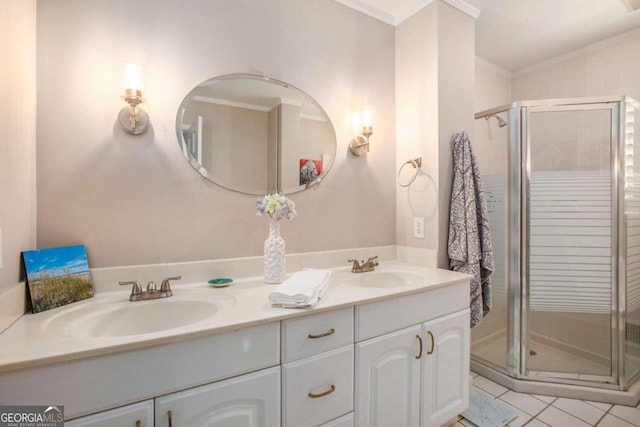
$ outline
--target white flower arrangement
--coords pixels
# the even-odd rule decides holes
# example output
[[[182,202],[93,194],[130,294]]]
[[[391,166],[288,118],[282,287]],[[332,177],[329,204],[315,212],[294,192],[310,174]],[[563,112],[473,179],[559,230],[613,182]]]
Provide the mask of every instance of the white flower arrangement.
[[[274,193],[276,194],[268,194],[264,196],[265,197],[256,201],[257,215],[260,216],[266,213],[272,218],[277,221],[284,218],[289,219],[294,219],[297,215],[295,208],[295,204],[293,201],[282,194]]]

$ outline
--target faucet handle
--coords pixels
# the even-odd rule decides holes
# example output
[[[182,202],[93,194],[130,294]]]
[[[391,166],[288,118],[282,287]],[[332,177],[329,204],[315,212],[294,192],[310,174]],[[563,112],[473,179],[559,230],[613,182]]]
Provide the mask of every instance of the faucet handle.
[[[373,256],[368,258],[367,263],[372,263],[377,266],[378,264],[378,256]]]
[[[131,296],[139,295],[143,293],[140,283],[137,281],[121,281],[123,282],[119,282],[119,285],[127,286],[128,285],[133,285],[131,293]]]
[[[170,281],[175,280],[179,280],[183,277],[181,276],[174,276],[176,277],[172,277],[166,278],[162,281],[160,290],[163,292],[171,292]]]
[[[356,259],[350,259],[346,261],[352,263],[354,268],[359,268],[360,266],[359,261]]]

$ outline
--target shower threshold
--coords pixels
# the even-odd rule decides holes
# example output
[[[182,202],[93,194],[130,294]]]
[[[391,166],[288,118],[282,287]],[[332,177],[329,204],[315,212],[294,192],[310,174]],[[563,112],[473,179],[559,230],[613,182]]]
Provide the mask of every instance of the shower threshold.
[[[637,406],[640,401],[640,381],[636,381],[625,391],[603,388],[611,385],[604,384],[595,386],[589,386],[556,382],[551,378],[545,377],[543,381],[537,381],[534,379],[516,379],[485,364],[471,357],[471,370],[511,390],[522,393],[546,395],[576,399],[585,400],[630,406]]]

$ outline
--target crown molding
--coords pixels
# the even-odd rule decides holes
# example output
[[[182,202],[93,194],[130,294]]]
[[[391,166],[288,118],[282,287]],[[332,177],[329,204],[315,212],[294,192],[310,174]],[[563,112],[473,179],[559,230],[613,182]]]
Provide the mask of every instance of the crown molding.
[[[480,10],[468,3],[463,0],[441,0],[444,2],[455,8],[468,15],[474,19],[478,18],[481,12]]]
[[[388,24],[396,26],[409,18],[425,7],[434,2],[434,0],[415,0],[409,5],[395,15],[384,10],[375,7],[361,0],[333,0],[338,3],[363,13]],[[463,0],[441,0],[445,3],[472,17],[472,18],[477,19],[481,11]]]
[[[336,2],[370,16],[381,21],[391,25],[396,26],[395,17],[389,13],[365,3],[359,0],[335,0]]]
[[[425,7],[434,2],[436,0],[416,0],[411,6],[407,7],[396,16],[395,17],[395,26],[400,24],[421,10]]]

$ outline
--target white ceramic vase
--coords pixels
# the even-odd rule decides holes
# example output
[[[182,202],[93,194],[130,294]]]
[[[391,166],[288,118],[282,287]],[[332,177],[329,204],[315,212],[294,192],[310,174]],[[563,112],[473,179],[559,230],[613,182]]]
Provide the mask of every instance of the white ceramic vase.
[[[279,223],[277,220],[271,219],[270,223],[269,234],[264,244],[264,283],[277,284],[284,282],[286,272],[285,255],[285,240],[280,236]]]

